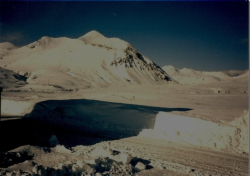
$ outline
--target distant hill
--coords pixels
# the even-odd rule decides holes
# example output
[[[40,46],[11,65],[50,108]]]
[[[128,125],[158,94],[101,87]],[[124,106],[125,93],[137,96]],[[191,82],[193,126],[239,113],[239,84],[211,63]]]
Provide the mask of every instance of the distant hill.
[[[229,76],[233,77],[241,75],[249,71],[247,70],[230,70],[226,71],[221,71],[224,73],[228,75]]]
[[[172,79],[173,79],[182,84],[205,84],[209,83],[225,81],[231,79],[229,76],[222,72],[213,72],[201,71],[197,71],[192,69],[184,68],[179,70],[170,65],[168,65],[161,68],[168,73]]]

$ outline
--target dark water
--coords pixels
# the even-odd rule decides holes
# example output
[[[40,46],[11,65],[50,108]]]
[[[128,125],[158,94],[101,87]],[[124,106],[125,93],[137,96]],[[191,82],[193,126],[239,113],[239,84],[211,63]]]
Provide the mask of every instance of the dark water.
[[[109,140],[113,140],[118,138],[105,137],[101,135],[85,132],[79,132],[77,131],[64,129],[53,125],[29,120],[25,119],[18,119],[16,120],[1,121],[0,128],[0,152],[5,152],[14,149],[23,145],[29,145],[49,147],[49,143],[48,141],[51,135],[56,135],[59,143],[68,147],[72,147],[78,145],[92,145],[99,142]]]

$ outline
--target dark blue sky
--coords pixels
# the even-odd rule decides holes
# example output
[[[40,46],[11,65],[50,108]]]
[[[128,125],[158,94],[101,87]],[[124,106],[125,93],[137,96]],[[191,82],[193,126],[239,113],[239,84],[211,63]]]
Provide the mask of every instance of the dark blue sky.
[[[4,2],[0,1],[0,42],[8,41],[20,46],[25,45],[37,40],[43,36],[77,38],[92,30],[96,30],[108,37],[117,37],[127,41],[136,48],[143,54],[151,59],[160,66],[168,65],[172,65],[178,68],[192,68],[198,70],[205,70],[210,71],[236,69],[248,69],[248,2],[217,2],[213,1],[207,2],[148,2],[144,1],[124,2],[37,2]]]

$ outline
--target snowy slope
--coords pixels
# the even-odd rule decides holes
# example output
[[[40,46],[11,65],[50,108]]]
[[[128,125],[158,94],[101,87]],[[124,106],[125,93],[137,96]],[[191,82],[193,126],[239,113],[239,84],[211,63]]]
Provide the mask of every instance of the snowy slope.
[[[227,74],[227,75],[232,77],[239,76],[247,72],[249,70],[228,70],[226,71],[221,71],[226,74]]]
[[[235,80],[243,82],[248,82],[249,84],[249,71],[246,71],[246,72],[238,76],[233,77],[232,79]]]
[[[213,76],[219,78],[223,80],[228,80],[231,78],[229,76],[222,72],[213,72],[203,71],[202,74],[204,75],[208,75]]]
[[[169,65],[162,67],[162,69],[167,72],[170,76],[172,78],[178,82],[182,84],[203,84],[219,82],[220,82],[232,79],[229,76],[222,72],[213,72],[201,71],[197,71],[192,69],[184,68],[180,70],[177,69],[170,65]]]
[[[5,69],[0,67],[0,87],[7,88],[21,87],[26,84],[26,77],[20,75],[10,70]]]
[[[128,43],[118,38],[107,38],[96,31],[92,31],[77,39],[72,39],[64,37],[58,38],[44,37],[26,46],[16,49],[5,55],[4,55],[0,61],[0,66],[14,71],[27,77],[28,86],[37,85],[59,85],[66,88],[71,88],[102,85],[117,84],[159,84],[170,81],[170,77],[161,68],[148,58],[144,56]]]

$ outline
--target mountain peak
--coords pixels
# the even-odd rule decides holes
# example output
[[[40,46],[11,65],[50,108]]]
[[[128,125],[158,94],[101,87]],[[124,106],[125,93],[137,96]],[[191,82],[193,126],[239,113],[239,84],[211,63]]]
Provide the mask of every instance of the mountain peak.
[[[17,48],[15,45],[9,42],[2,42],[4,43],[0,43],[0,49],[4,49],[9,50]]]
[[[41,38],[38,40],[39,43],[44,44],[48,44],[51,40],[53,38],[47,37],[49,36],[45,36]]]
[[[104,38],[106,37],[99,32],[95,30],[93,30],[87,33],[78,39],[84,39],[88,38],[89,39],[98,38],[102,37],[100,38]]]
[[[129,45],[127,42],[118,38],[108,38],[103,35],[97,31],[95,30],[93,30],[87,33],[83,36],[77,39],[84,41],[85,43],[92,44],[97,44],[112,48],[125,50]]]
[[[162,66],[163,70],[173,71],[177,71],[178,72],[180,71],[171,65],[167,65],[163,67]]]

